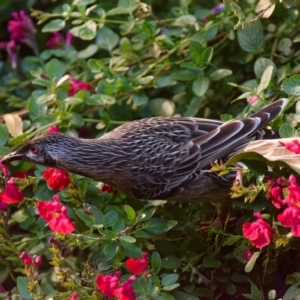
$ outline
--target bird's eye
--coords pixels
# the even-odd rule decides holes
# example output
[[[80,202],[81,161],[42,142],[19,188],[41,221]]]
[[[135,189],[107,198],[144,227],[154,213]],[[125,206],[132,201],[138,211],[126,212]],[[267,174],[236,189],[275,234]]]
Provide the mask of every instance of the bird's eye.
[[[38,152],[38,148],[35,146],[31,146],[30,150],[33,154],[37,154]]]

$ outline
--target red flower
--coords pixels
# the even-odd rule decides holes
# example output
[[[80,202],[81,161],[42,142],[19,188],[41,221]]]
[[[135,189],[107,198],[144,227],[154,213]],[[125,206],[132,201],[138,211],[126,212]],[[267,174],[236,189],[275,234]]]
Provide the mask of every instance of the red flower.
[[[70,180],[67,173],[65,171],[55,168],[47,168],[43,173],[43,178],[45,179],[47,183],[50,188],[56,191],[62,190],[68,187],[70,183]]]
[[[8,166],[5,166],[0,160],[0,168],[2,169],[3,173],[6,177],[9,176],[9,171],[7,167]]]
[[[53,201],[38,201],[37,206],[36,204],[37,210],[39,215],[47,221],[49,226],[54,232],[61,233],[65,234],[73,232],[75,230],[75,226],[74,225],[67,214],[67,208],[60,203],[58,195],[53,196]]]
[[[70,82],[71,80],[70,86],[69,93],[68,91],[68,96],[74,96],[76,92],[80,91],[81,90],[94,90],[94,88],[87,83],[85,82],[80,81],[73,77],[70,77]]]
[[[46,45],[49,48],[55,49],[60,48],[64,49],[66,44],[67,45],[71,44],[72,40],[72,36],[70,32],[68,32],[67,31],[65,39],[64,37],[60,32],[56,31],[57,32],[53,32],[52,35],[47,42]]]
[[[96,278],[96,282],[98,290],[101,291],[102,294],[107,297],[113,297],[115,288],[117,287],[120,276],[120,272],[116,272],[113,276],[107,275],[98,275]]]
[[[297,204],[295,203],[300,203],[300,186],[298,185],[296,177],[294,175],[290,175],[289,180],[290,184],[291,185],[287,187],[287,189],[289,192],[288,196],[286,200],[288,203]]]
[[[300,144],[298,139],[295,139],[295,140],[287,142],[279,141],[279,143],[287,149],[297,154],[300,154]]]
[[[135,300],[136,298],[136,294],[135,294],[133,289],[132,284],[135,279],[135,276],[131,276],[131,277],[127,279],[127,280],[114,290],[114,295],[117,299],[122,300]]]
[[[136,279],[134,278],[136,277],[132,276],[130,278],[120,285],[118,285],[118,284],[120,277],[120,272],[116,272],[113,276],[107,275],[98,275],[96,278],[96,282],[98,290],[101,291],[102,294],[107,297],[115,297],[119,300],[134,300],[137,299],[132,286],[132,282]]]
[[[299,237],[300,237],[300,208],[296,206],[292,205],[289,206],[289,207],[284,210],[281,214],[279,214],[277,218],[278,220],[284,227],[291,228],[291,231],[294,236]]]
[[[243,224],[243,228],[242,228],[244,236],[249,240],[251,241],[252,245],[258,248],[261,248],[268,245],[273,232],[271,227],[267,222],[262,219],[260,213],[254,213],[254,215],[257,219],[257,221],[250,223],[248,222]]]
[[[18,203],[24,199],[24,196],[23,191],[22,193],[17,185],[15,185],[14,180],[12,177],[7,183],[7,184],[4,191],[0,193],[0,202],[8,204],[10,203],[14,204]]]
[[[31,256],[26,252],[24,250],[19,257],[22,259],[25,265],[30,265],[32,262]]]
[[[269,180],[269,182],[268,197],[272,200],[272,204],[278,209],[280,209],[283,205],[284,196],[283,191],[288,185],[288,181],[285,179],[283,178],[279,178],[275,180]]]
[[[18,172],[14,173],[13,177],[16,178],[20,179],[24,179],[30,174],[32,170],[27,170],[29,171],[22,172]]]
[[[148,253],[144,252],[141,259],[137,259],[131,258],[127,259],[126,263],[125,263],[128,270],[132,273],[136,275],[137,275],[141,274],[144,270],[148,268]]]
[[[74,292],[71,297],[69,297],[65,300],[77,300],[78,298],[78,296],[76,292]]]
[[[55,125],[53,125],[49,127],[47,131],[47,133],[60,132],[59,128]]]
[[[19,11],[21,12],[13,12],[12,14],[13,20],[9,21],[8,24],[8,30],[10,34],[11,39],[18,42],[26,44],[30,46],[31,46],[34,39],[35,28],[33,23],[29,16],[23,11]]]
[[[106,184],[102,184],[99,188],[101,192],[111,193],[116,194],[118,193],[118,191],[110,186],[111,185]]]

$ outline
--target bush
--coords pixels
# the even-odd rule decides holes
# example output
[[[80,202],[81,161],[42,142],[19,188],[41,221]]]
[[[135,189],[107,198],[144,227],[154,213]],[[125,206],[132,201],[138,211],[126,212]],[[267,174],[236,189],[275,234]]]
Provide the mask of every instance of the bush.
[[[88,0],[51,2],[34,3],[31,13],[27,6],[35,1],[3,2],[0,6],[3,17],[1,24],[9,29],[1,34],[0,86],[1,94],[0,154],[5,155],[18,148],[26,141],[44,132],[60,131],[76,137],[95,138],[130,120],[155,116],[175,116],[217,118],[225,121],[252,113],[278,98],[289,96],[288,112],[296,101],[296,112],[279,116],[270,126],[284,138],[291,137],[282,146],[296,153],[292,161],[283,157],[263,157],[258,153],[236,154],[227,164],[214,165],[214,171],[225,174],[234,168],[235,162],[242,161],[249,167],[241,171],[232,188],[233,199],[217,206],[211,203],[178,203],[167,201],[142,201],[133,199],[104,184],[56,169],[20,162],[2,168],[0,203],[0,265],[1,299],[101,299],[115,297],[119,299],[154,299],[158,300],[185,299],[293,299],[300,294],[299,251],[299,195],[297,155],[300,151],[298,136],[300,82],[299,67],[299,5],[291,0],[275,1],[229,1],[216,5],[207,1],[150,1],[144,3],[133,0],[120,0],[118,4],[105,1]],[[9,171],[12,178],[6,180]]]

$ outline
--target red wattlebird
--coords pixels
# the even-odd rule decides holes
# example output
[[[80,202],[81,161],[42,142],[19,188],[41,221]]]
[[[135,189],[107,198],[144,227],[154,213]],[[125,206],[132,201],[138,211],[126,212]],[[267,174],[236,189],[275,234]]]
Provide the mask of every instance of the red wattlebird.
[[[205,119],[178,117],[159,117],[143,119],[127,123],[106,134],[98,139],[80,139],[60,133],[51,133],[42,135],[30,141],[16,151],[4,157],[3,162],[18,160],[23,160],[47,166],[56,167],[106,183],[119,190],[135,198],[144,199],[164,199],[184,202],[195,201],[221,201],[228,195],[235,176],[235,171],[223,177],[209,171],[211,162],[221,159],[225,161],[234,154],[241,151],[246,146],[253,141],[268,138],[268,139],[278,137],[273,131],[264,129],[268,122],[281,113],[288,99],[281,99],[250,116],[225,122]]]

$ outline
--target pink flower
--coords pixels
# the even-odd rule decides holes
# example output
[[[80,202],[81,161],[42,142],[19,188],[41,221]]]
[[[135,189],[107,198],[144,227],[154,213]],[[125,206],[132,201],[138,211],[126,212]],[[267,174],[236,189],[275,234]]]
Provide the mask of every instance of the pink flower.
[[[248,101],[248,104],[252,105],[260,98],[256,96],[250,96],[252,97],[248,98],[247,103]]]
[[[116,273],[112,276],[108,275],[98,275],[96,278],[96,282],[98,290],[105,296],[108,297],[113,297],[115,288],[118,286],[118,282],[120,277],[120,272],[114,272]]]
[[[60,132],[59,128],[55,125],[53,125],[49,127],[47,131],[47,133]]]
[[[33,261],[35,265],[37,268],[40,267],[41,263],[42,265],[42,260],[41,256],[34,256]]]
[[[298,139],[295,139],[295,140],[287,142],[281,141],[278,142],[287,149],[297,154],[300,154],[300,144]]]
[[[140,259],[129,258],[125,263],[128,270],[132,273],[136,275],[138,275],[148,268],[148,253],[144,252],[142,255],[142,258]]]
[[[15,69],[17,66],[17,46],[15,41],[13,40],[12,40],[5,42],[7,41],[0,42],[0,49],[6,50],[7,53],[13,69]]]
[[[286,179],[282,178],[275,179],[277,180],[272,179],[268,181],[269,185],[268,192],[268,197],[272,200],[272,204],[278,209],[280,209],[283,205],[284,196],[283,191],[287,186],[288,185],[288,181]]]
[[[22,259],[25,265],[31,265],[32,261],[31,257],[27,252],[23,251],[19,257]]]
[[[290,186],[287,187],[288,192],[289,190],[288,197],[284,200],[286,200],[286,202],[294,204],[299,203],[300,203],[300,186],[298,185],[296,177],[292,174],[289,178]]]
[[[43,173],[43,177],[47,183],[49,187],[53,190],[57,191],[62,190],[66,188],[70,185],[70,180],[68,174],[63,170],[55,168],[47,168]]]
[[[4,175],[7,177],[9,176],[9,171],[7,167],[8,166],[5,166],[0,160],[0,167],[2,170]]]
[[[35,43],[34,38],[35,31],[35,27],[32,21],[28,15],[23,11],[19,11],[21,12],[13,12],[12,14],[13,20],[8,21],[8,30],[10,34],[11,39],[17,42],[23,43],[28,45],[28,46],[32,47],[32,44]]]
[[[222,3],[218,5],[213,8],[210,13],[212,14],[216,14],[223,10],[225,8],[225,4]]]
[[[70,86],[69,93],[68,91],[68,96],[74,96],[78,91],[85,90],[89,90],[94,91],[94,88],[87,83],[85,82],[80,81],[73,77],[70,77],[70,82],[71,80]]]
[[[13,176],[14,178],[23,179],[27,178],[27,177],[31,172],[33,170],[27,170],[29,171],[19,172],[15,172]]]
[[[300,237],[300,209],[299,207],[294,205],[290,205],[289,207],[285,209],[282,213],[277,216],[278,221],[285,227],[290,228],[293,235],[297,237]]]
[[[135,277],[136,276],[131,276],[123,283],[118,287],[114,289],[114,295],[117,299],[122,300],[134,300],[136,299],[136,295],[132,286],[133,281],[134,283]]]
[[[18,203],[24,199],[24,195],[23,192],[21,192],[19,188],[14,182],[14,178],[10,178],[12,179],[8,180],[7,184],[4,191],[0,193],[0,202],[8,204],[13,203],[11,204],[15,204]]]
[[[246,261],[249,261],[251,259],[252,255],[253,255],[251,250],[249,249],[245,250],[242,254],[242,258]]]
[[[71,44],[72,40],[72,36],[70,32],[68,32],[67,31],[65,39],[64,37],[60,32],[56,31],[57,32],[53,32],[51,37],[49,39],[46,44],[47,47],[53,49],[60,48],[64,49],[66,44],[67,45]]]
[[[260,213],[254,213],[254,217],[256,217],[257,221],[250,223],[248,222],[243,224],[243,229],[242,227],[243,234],[252,244],[254,246],[258,248],[261,248],[268,245],[270,242],[271,237],[273,233],[271,226],[265,221],[262,219]]]
[[[78,295],[75,291],[70,298],[69,296],[66,300],[77,300],[78,299]]]
[[[98,289],[104,296],[109,297],[115,297],[119,300],[135,300],[136,296],[133,289],[132,284],[136,277],[132,276],[120,285],[118,285],[118,284],[120,277],[120,272],[117,271],[113,276],[107,275],[98,275],[96,278],[96,284]]]
[[[66,234],[73,232],[75,230],[75,226],[74,225],[67,214],[67,208],[61,204],[59,200],[59,196],[55,195],[54,197],[53,195],[53,201],[38,201],[37,205],[36,206],[38,213],[41,217],[47,221],[50,228],[52,230],[55,232]]]

